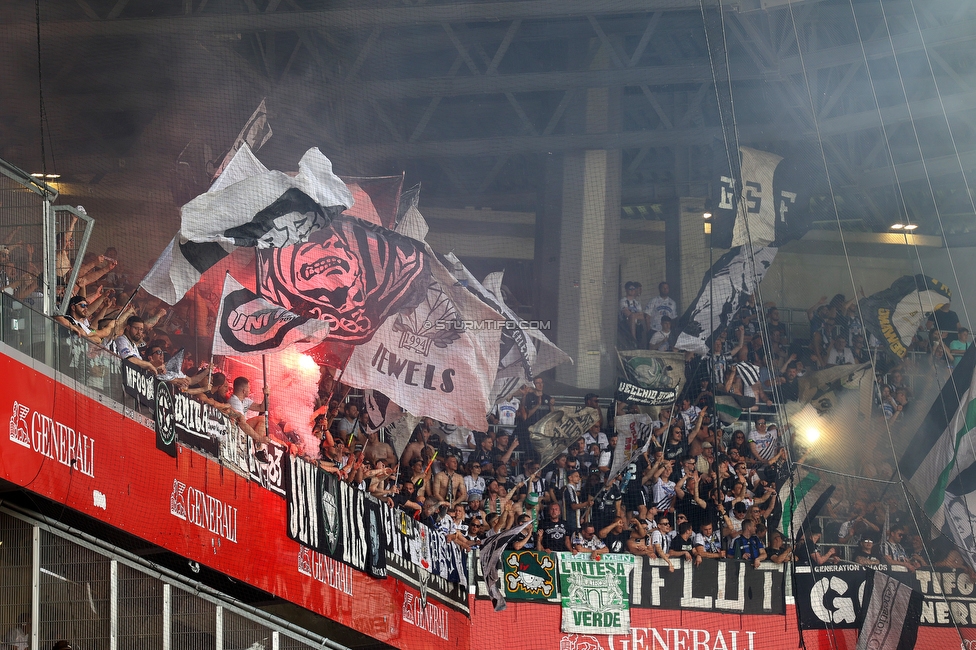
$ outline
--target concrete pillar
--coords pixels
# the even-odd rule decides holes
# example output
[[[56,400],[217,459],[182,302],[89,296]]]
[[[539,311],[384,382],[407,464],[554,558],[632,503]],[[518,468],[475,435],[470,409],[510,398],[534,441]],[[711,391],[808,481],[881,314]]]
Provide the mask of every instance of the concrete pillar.
[[[679,316],[696,297],[700,289],[703,279],[709,268],[709,251],[704,231],[705,221],[703,217],[705,206],[705,198],[682,197],[678,202],[679,256],[679,277],[669,280],[673,292],[676,284],[680,284]]]
[[[582,389],[596,389],[609,387],[616,376],[615,342],[616,338],[620,246],[621,151],[617,150],[588,150],[566,153],[563,158],[562,193],[562,215],[560,231],[560,256],[558,290],[558,345],[575,360],[574,366],[565,365],[556,370],[557,381]],[[587,89],[581,113],[585,133],[604,133],[619,128],[619,92],[604,88]],[[598,52],[592,67],[603,69],[609,67],[606,52]]]

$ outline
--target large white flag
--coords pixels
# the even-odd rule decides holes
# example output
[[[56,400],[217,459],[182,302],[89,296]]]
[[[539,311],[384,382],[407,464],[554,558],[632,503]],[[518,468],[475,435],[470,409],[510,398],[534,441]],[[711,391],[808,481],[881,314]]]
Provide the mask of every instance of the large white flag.
[[[182,227],[141,284],[145,290],[169,304],[175,304],[194,286],[204,272],[239,247],[283,247],[307,241],[310,234],[329,225],[332,219],[354,203],[352,195],[341,180],[332,172],[331,162],[316,148],[310,149],[299,163],[300,172],[295,176],[265,169],[244,143],[209,190],[182,207]]]
[[[275,352],[296,344],[305,343],[310,347],[322,342],[328,334],[330,326],[327,321],[302,317],[259,297],[240,284],[230,273],[226,274],[218,311],[213,346],[213,355],[236,356],[249,356]]]
[[[342,382],[357,388],[372,388],[381,392],[410,413],[477,430],[485,430],[491,388],[497,369],[502,317],[457,283],[428,248],[427,255],[431,264],[432,277],[424,298],[415,309],[387,318],[369,342],[355,347],[342,377]]]
[[[773,247],[760,248],[753,250],[748,246],[734,248],[717,260],[706,275],[698,295],[681,318],[683,328],[676,339],[675,348],[703,355],[710,354],[710,340],[713,334],[726,328],[732,322],[747,299],[756,289],[773,260],[778,249]]]

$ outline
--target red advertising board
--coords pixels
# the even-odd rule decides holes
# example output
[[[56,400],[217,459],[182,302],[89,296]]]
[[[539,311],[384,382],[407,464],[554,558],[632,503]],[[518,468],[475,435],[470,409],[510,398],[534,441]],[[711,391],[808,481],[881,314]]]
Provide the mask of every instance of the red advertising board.
[[[489,600],[474,600],[471,622],[472,648],[487,647],[501,647],[511,650],[794,650],[801,647],[795,607],[788,604],[786,615],[751,615],[719,614],[701,611],[630,608],[631,629],[629,635],[599,635],[565,634],[560,631],[561,609],[558,605],[527,601],[509,601],[504,612],[495,612]],[[961,648],[965,650],[976,650],[976,629],[920,627],[915,648]],[[854,650],[857,643],[857,630],[835,630],[831,631],[804,631],[803,636],[806,650]]]
[[[54,380],[48,367],[27,365],[5,354],[0,354],[0,411],[10,414],[9,435],[0,435],[0,474],[1,478],[173,552],[346,625],[351,628],[399,648],[468,648],[470,624],[466,616],[433,600],[419,608],[420,593],[395,579],[377,580],[336,561],[304,548],[286,536],[287,507],[284,499],[182,446],[176,460],[156,449],[154,431],[119,412],[116,404],[105,404]]]
[[[174,459],[157,449],[153,430],[118,411],[118,404],[108,404],[54,380],[51,370],[0,353],[0,409],[9,414],[9,435],[0,435],[0,478],[336,621],[369,636],[399,648],[455,649],[501,647],[516,650],[750,650],[800,647],[795,606],[788,604],[786,615],[736,615],[702,611],[631,607],[631,634],[610,636],[561,633],[561,607],[548,603],[510,600],[506,611],[494,612],[490,601],[470,599],[471,618],[428,597],[424,608],[420,592],[395,579],[378,580],[298,544],[286,536],[286,500],[184,446]],[[976,649],[976,628],[920,627],[916,647]],[[856,647],[856,630],[803,631],[806,648],[840,650]]]

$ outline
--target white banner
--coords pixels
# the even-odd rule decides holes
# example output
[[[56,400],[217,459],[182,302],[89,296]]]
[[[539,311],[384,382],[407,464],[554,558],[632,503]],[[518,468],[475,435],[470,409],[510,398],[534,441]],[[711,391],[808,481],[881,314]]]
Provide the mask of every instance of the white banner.
[[[492,385],[497,371],[502,317],[457,283],[433,254],[429,253],[433,276],[425,298],[413,311],[388,317],[369,342],[356,347],[343,374],[342,382],[357,388],[378,390],[410,413],[475,430],[484,430]]]

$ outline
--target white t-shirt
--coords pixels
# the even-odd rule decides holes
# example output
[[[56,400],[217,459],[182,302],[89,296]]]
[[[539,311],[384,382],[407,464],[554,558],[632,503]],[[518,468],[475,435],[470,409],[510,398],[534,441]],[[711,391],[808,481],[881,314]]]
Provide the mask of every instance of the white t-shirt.
[[[120,335],[112,342],[116,353],[123,359],[127,359],[133,357],[139,357],[138,346],[127,338],[125,335]]]
[[[464,483],[468,499],[471,500],[474,494],[481,496],[483,496],[486,488],[486,482],[484,477],[478,475],[477,479],[470,475],[466,475],[464,478]]]
[[[652,546],[659,546],[665,555],[667,554],[670,549],[672,539],[670,535],[663,534],[661,530],[656,529],[651,532],[651,542]]]
[[[846,347],[839,351],[832,346],[828,354],[827,363],[829,365],[846,365],[856,363],[853,354],[850,348]]]
[[[699,407],[692,405],[686,410],[680,412],[685,424],[685,430],[684,435],[687,436],[691,431],[694,426],[701,411]]]
[[[507,401],[498,403],[495,407],[495,412],[498,418],[500,426],[507,427],[514,427],[517,413],[520,403],[519,398],[513,398]]]
[[[588,430],[583,436],[584,442],[587,448],[593,444],[598,444],[602,450],[607,448],[609,444],[608,438],[604,432],[598,432],[597,436],[593,436]]]
[[[232,394],[229,399],[228,403],[232,409],[242,415],[246,416],[249,408],[254,402],[253,400],[246,396],[243,400]]]
[[[654,349],[661,351],[671,351],[672,347],[668,341],[670,337],[670,333],[665,333],[659,330],[654,333],[649,342],[649,345]]]
[[[663,316],[667,316],[673,320],[677,315],[677,309],[675,301],[669,297],[664,297],[658,296],[651,299],[646,306],[644,310],[650,317],[650,327],[655,330],[661,330],[661,320]]]
[[[675,498],[675,483],[669,480],[665,481],[663,478],[659,477],[654,485],[652,489],[654,502],[660,512],[670,510]]]
[[[620,299],[620,310],[625,311],[631,313],[641,313],[641,304],[639,299],[630,299],[625,297]]]

